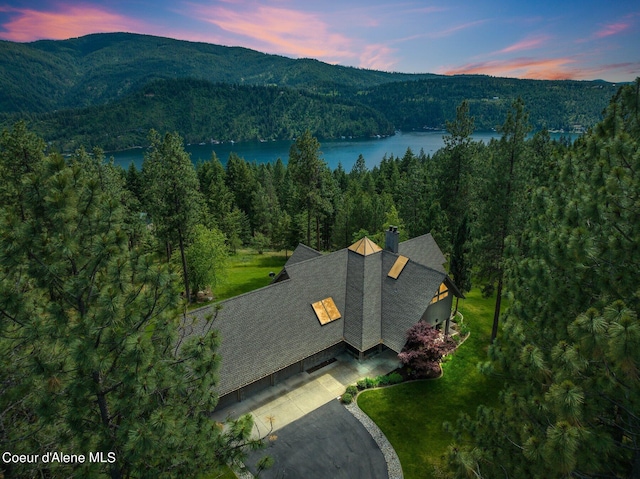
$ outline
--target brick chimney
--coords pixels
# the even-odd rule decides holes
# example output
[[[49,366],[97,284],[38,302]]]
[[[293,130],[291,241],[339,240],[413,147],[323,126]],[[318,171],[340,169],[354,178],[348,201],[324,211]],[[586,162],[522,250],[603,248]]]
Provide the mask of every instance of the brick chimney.
[[[385,233],[385,249],[394,253],[398,254],[399,235],[397,226],[390,226],[388,230]]]

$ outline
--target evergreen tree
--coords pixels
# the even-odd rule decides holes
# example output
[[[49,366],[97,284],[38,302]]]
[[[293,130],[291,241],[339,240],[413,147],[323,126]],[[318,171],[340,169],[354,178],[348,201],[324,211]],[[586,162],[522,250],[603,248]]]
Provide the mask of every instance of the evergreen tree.
[[[207,207],[207,212],[205,216],[205,223],[210,228],[217,228],[226,231],[227,226],[226,220],[232,209],[234,198],[226,183],[226,173],[222,165],[216,155],[213,152],[210,160],[205,162],[200,162],[196,167],[196,171],[201,192],[204,197]]]
[[[177,279],[167,264],[157,262],[154,254],[129,243],[123,219],[125,214],[117,190],[107,187],[83,161],[72,160],[68,165],[61,156],[35,155],[39,159],[22,178],[5,176],[9,153],[3,146],[3,183],[12,182],[12,188],[24,192],[0,208],[0,439],[7,450],[25,452],[59,451],[85,455],[97,451],[115,453],[115,463],[88,462],[72,464],[43,463],[2,465],[4,477],[192,477],[240,457],[245,445],[258,445],[249,439],[252,427],[250,417],[244,417],[224,431],[211,422],[208,415],[215,405],[216,337],[214,333],[178,344]]]
[[[162,139],[157,132],[151,130],[149,137],[151,145],[143,163],[142,172],[145,189],[145,207],[152,219],[157,235],[166,244],[167,258],[171,259],[174,245],[177,241],[186,299],[191,302],[189,275],[185,252],[191,234],[195,225],[201,223],[204,200],[199,190],[198,178],[188,154],[184,151],[183,140],[178,134],[167,133]]]
[[[519,235],[508,239],[504,282],[514,298],[505,320],[503,337],[490,348],[490,362],[483,366],[486,371],[504,376],[505,384],[498,407],[482,407],[474,419],[466,418],[459,422],[456,437],[461,442],[450,449],[450,460],[457,477],[579,478],[634,478],[640,475],[640,329],[637,272],[640,265],[640,176],[640,80],[621,88],[608,109],[604,121],[569,149],[558,147],[564,157],[548,159],[546,173],[553,179],[532,193],[530,218]]]
[[[513,104],[501,129],[502,136],[498,142],[493,141],[486,150],[488,157],[482,171],[483,182],[480,187],[479,200],[479,213],[476,225],[474,256],[480,278],[485,284],[484,290],[487,295],[496,290],[496,301],[491,339],[495,340],[497,336],[504,281],[504,260],[507,236],[515,233],[522,224],[516,213],[519,207],[518,201],[524,189],[523,184],[525,180],[522,168],[525,158],[525,139],[529,130],[528,119],[522,100],[518,99]]]
[[[311,220],[315,217],[317,230],[319,231],[319,215],[322,208],[323,200],[321,191],[322,187],[323,171],[326,166],[320,155],[320,143],[315,139],[308,130],[296,139],[290,150],[288,167],[295,190],[298,207],[298,211],[304,211],[306,219],[306,244],[311,246]],[[319,240],[319,233],[316,238]]]
[[[253,193],[256,189],[257,183],[255,172],[249,164],[235,153],[230,153],[226,167],[226,180],[229,191],[234,195],[234,205],[244,213],[249,221],[251,229],[249,237],[253,231],[254,223],[253,200]]]

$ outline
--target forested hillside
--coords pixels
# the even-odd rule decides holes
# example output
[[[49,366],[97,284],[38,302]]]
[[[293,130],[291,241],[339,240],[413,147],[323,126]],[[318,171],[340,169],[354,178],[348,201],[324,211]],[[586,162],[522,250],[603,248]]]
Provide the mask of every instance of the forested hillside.
[[[270,55],[239,47],[227,47],[203,43],[197,43],[144,35],[121,33],[95,34],[73,39],[58,41],[44,40],[26,44],[0,41],[0,112],[45,112],[59,109],[78,108],[106,103],[121,98],[131,92],[138,90],[152,80],[162,79],[194,78],[216,83],[221,82],[234,84],[300,87],[314,91],[326,92],[339,88],[363,88],[386,82],[429,77],[434,75],[413,75],[383,72],[331,65],[310,59],[295,60],[277,55]]]
[[[370,107],[347,100],[288,88],[215,84],[199,80],[182,79],[178,80],[155,80],[117,103],[61,112],[35,115],[29,117],[34,130],[61,151],[71,151],[78,145],[114,150],[126,146],[145,145],[149,129],[181,132],[187,142],[266,140],[297,137],[307,129],[324,139],[344,136],[365,137],[378,134],[385,135],[393,133],[393,125],[378,111]]]
[[[467,101],[477,129],[488,130],[495,128],[504,122],[508,108],[515,99],[522,98],[527,106],[530,116],[530,121],[535,130],[546,129],[581,131],[592,126],[601,119],[602,112],[615,92],[615,86],[604,82],[554,81],[525,80],[476,76],[453,76],[434,79],[384,84],[359,92],[358,101],[386,113],[387,119],[402,129],[439,128],[454,117],[456,107],[463,101]]]
[[[5,477],[61,476],[120,477],[151,467],[158,474],[186,478],[242,457],[252,425],[248,417],[223,430],[210,424],[207,413],[215,406],[216,334],[176,347],[180,314],[198,291],[216,283],[224,256],[240,247],[290,249],[301,242],[320,250],[341,249],[366,234],[382,244],[382,232],[390,225],[397,225],[403,239],[431,232],[449,259],[450,275],[462,292],[477,284],[500,300],[508,292],[511,305],[506,316],[495,315],[494,336],[483,371],[504,381],[500,402],[450,426],[457,442],[449,450],[449,477],[548,479],[572,477],[636,478],[640,469],[640,338],[638,278],[640,263],[640,184],[640,82],[621,88],[607,108],[605,119],[572,145],[552,141],[545,130],[532,135],[528,106],[520,99],[510,104],[498,138],[487,144],[470,139],[474,126],[469,102],[461,102],[448,126],[445,147],[431,156],[407,150],[403,157],[385,157],[370,171],[361,156],[350,171],[330,170],[319,155],[320,142],[307,130],[291,146],[289,163],[254,164],[232,154],[224,168],[216,156],[193,167],[179,134],[150,131],[142,169],[125,171],[105,161],[99,149],[90,154],[80,147],[69,159],[47,151],[45,143],[19,122],[3,132],[0,138],[0,386],[0,439],[14,451],[42,451],[54,444],[62,451],[115,450],[118,463],[69,464],[17,463],[6,466]]]
[[[108,150],[122,149],[141,145],[149,128],[175,130],[191,143],[226,137],[238,141],[264,138],[289,139],[308,128],[315,137],[366,136],[389,133],[396,129],[444,128],[446,121],[454,119],[456,106],[467,99],[477,129],[488,130],[502,124],[513,101],[519,96],[527,103],[533,128],[580,130],[589,128],[601,120],[601,113],[615,91],[615,85],[604,82],[540,81],[471,76],[415,75],[383,72],[331,65],[309,59],[295,60],[248,50],[141,35],[116,33],[91,35],[65,41],[40,41],[28,44],[0,42],[0,126],[9,126],[20,119],[27,119],[35,132],[65,151],[72,151],[77,144],[96,145]]]

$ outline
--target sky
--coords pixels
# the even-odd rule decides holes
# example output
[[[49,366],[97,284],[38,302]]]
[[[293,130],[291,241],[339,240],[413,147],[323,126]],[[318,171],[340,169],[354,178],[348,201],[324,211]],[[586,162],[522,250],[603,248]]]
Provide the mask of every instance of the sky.
[[[41,39],[65,39],[102,32],[132,32],[228,46],[238,46],[293,58],[314,58],[328,63],[394,72],[452,74],[485,74],[493,76],[538,79],[606,80],[613,82],[631,81],[640,76],[640,0],[539,0],[524,2],[517,0],[412,0],[394,2],[381,0],[265,0],[89,0],[85,1],[51,0],[0,0],[0,39],[16,42],[30,42]]]

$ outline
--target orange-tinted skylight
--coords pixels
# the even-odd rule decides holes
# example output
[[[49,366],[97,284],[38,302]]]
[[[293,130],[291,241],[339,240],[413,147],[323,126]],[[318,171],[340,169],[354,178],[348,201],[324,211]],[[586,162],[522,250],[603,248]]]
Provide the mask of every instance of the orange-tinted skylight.
[[[321,325],[323,325],[338,319],[341,318],[341,315],[331,296],[320,301],[316,302],[311,305]]]
[[[388,274],[388,276],[396,280],[400,274],[403,270],[410,258],[400,255],[395,262]]]

